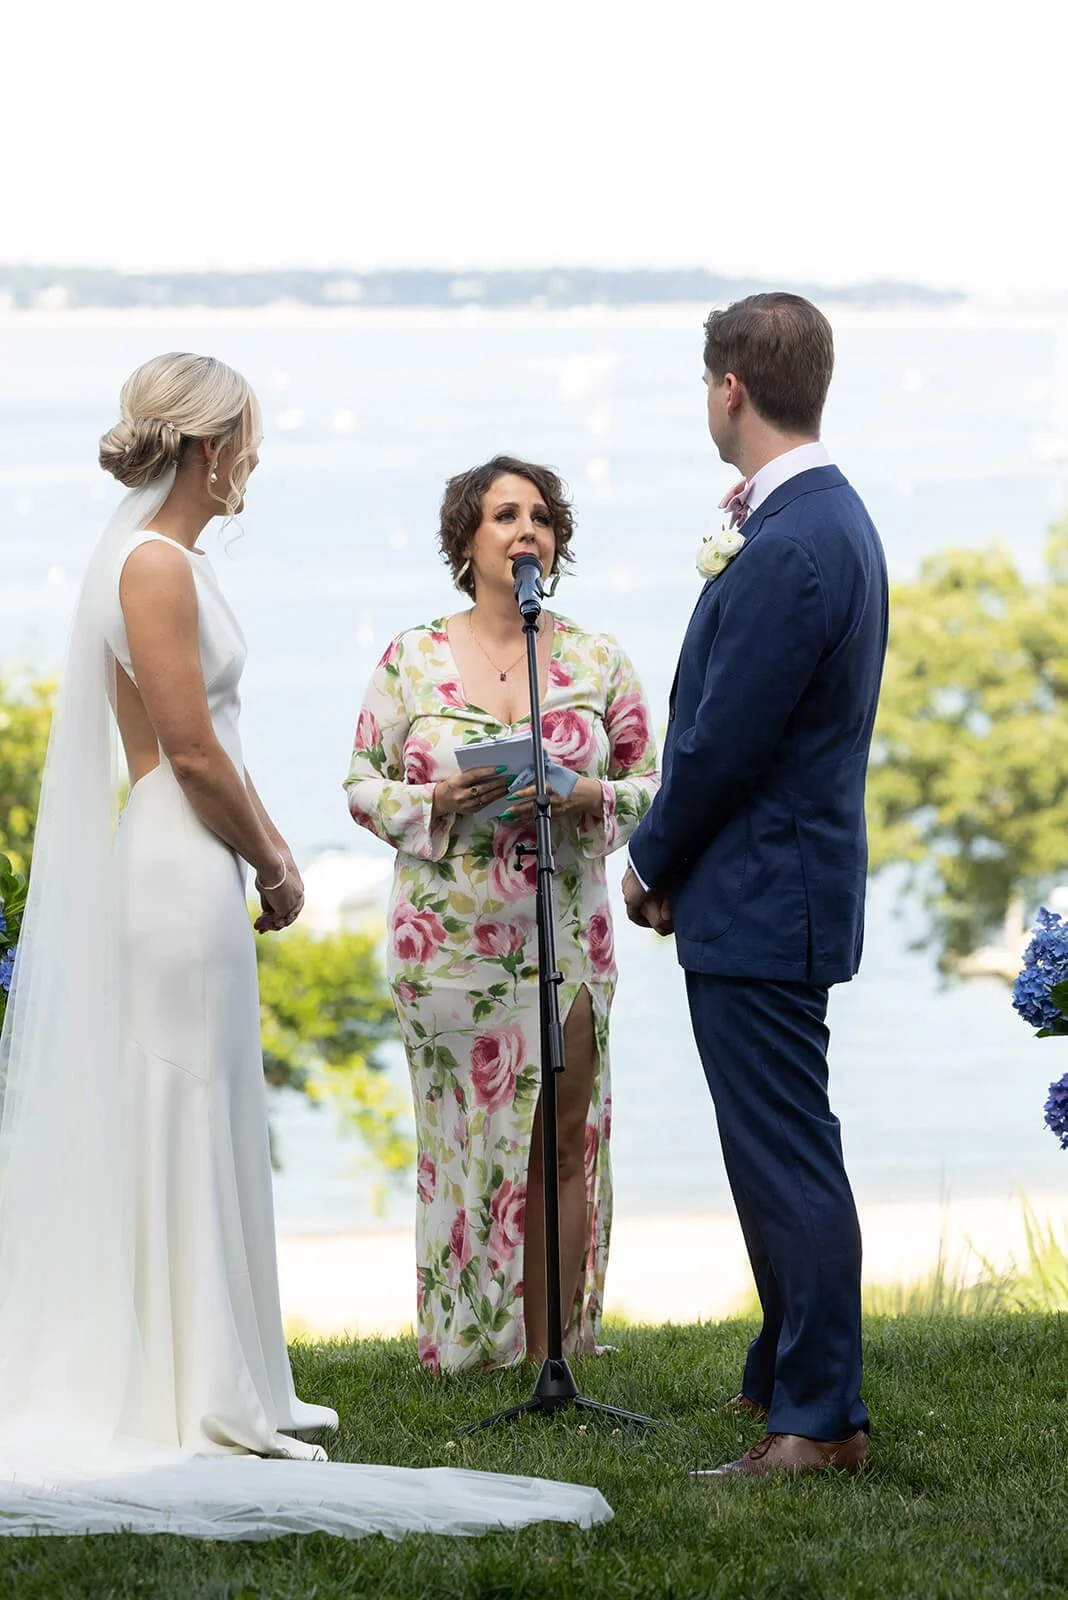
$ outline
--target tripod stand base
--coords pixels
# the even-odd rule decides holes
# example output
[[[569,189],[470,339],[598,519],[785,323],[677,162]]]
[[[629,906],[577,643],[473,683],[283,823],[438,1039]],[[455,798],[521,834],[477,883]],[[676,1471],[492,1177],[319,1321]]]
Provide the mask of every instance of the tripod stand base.
[[[549,1358],[544,1361],[537,1378],[533,1395],[526,1401],[456,1430],[460,1435],[467,1435],[529,1413],[551,1413],[568,1406],[593,1413],[617,1422],[643,1426],[658,1426],[655,1419],[590,1400],[581,1395],[567,1362],[564,1358]]]

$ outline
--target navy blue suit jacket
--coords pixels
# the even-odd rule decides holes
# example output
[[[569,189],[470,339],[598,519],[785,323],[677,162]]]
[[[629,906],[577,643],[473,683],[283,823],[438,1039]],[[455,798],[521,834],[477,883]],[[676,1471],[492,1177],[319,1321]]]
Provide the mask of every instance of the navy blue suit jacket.
[[[867,867],[864,797],[866,772],[887,640],[888,584],[882,543],[859,497],[835,466],[805,470],[776,489],[745,523],[745,547],[699,597],[685,637],[671,694],[661,789],[630,842],[630,857],[645,884],[670,896],[679,960],[690,971],[728,976],[801,981],[823,986],[852,978],[860,962]]]

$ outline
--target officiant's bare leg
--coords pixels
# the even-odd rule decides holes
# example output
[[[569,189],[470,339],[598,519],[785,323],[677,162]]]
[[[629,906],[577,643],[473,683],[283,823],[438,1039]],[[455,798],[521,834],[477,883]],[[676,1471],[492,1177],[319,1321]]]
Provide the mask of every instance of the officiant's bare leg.
[[[563,1025],[566,1070],[556,1076],[559,1180],[561,1298],[566,1331],[585,1262],[589,1240],[589,1223],[585,1176],[585,1126],[597,1070],[597,1050],[592,1003],[588,988],[581,987]],[[541,1105],[539,1096],[530,1154],[525,1215],[524,1266],[524,1313],[528,1356],[543,1360],[547,1352],[543,1170]]]

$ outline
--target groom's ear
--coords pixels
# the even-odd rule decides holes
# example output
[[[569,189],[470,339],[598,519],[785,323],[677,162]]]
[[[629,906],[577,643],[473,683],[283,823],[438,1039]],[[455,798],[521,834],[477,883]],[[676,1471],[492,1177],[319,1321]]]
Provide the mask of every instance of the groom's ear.
[[[725,374],[724,383],[726,389],[725,408],[730,417],[736,416],[746,397],[745,388],[740,379],[732,372]]]

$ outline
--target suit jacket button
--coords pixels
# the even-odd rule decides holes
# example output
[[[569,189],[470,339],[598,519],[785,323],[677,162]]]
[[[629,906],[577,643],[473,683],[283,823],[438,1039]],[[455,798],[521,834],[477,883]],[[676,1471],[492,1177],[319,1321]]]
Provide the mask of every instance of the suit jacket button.
[[[672,705],[668,712],[668,721],[673,721],[675,718],[675,709]]]

